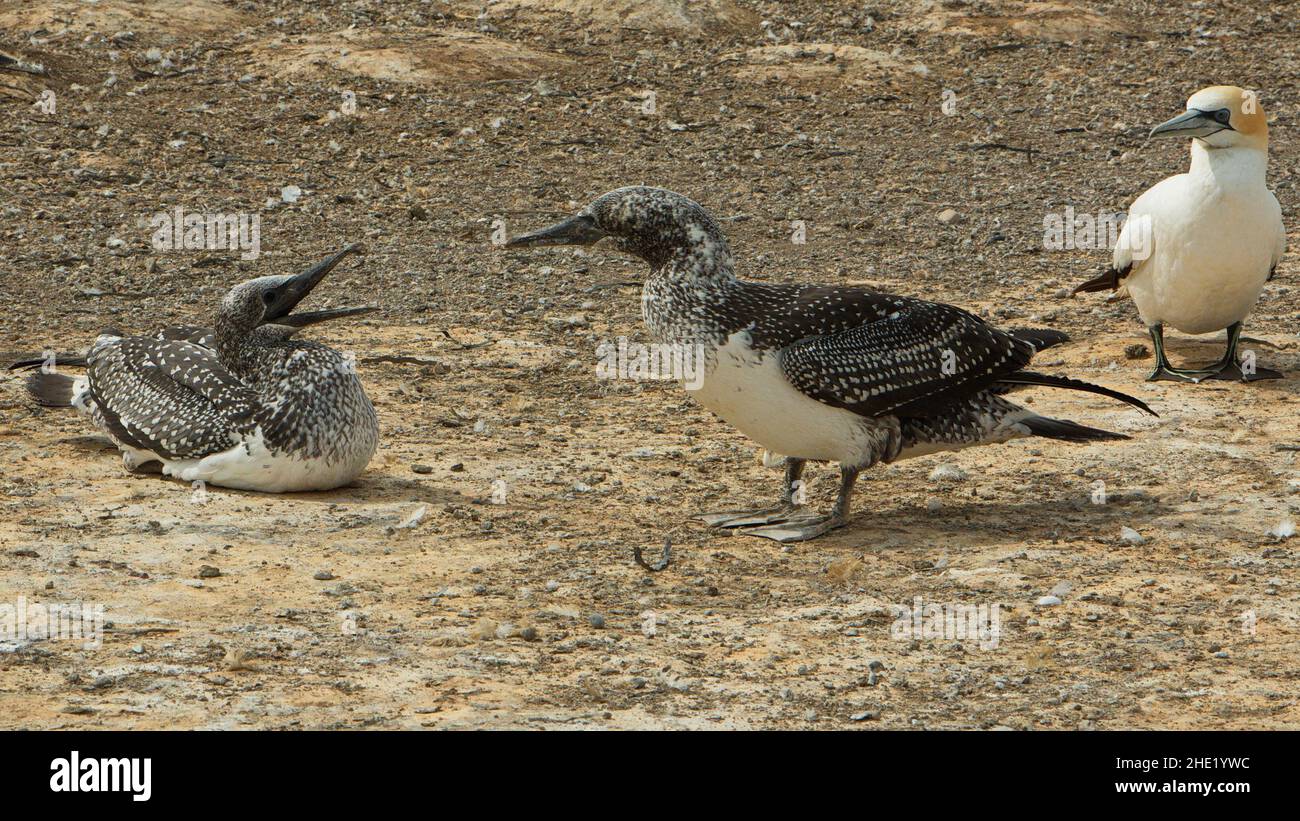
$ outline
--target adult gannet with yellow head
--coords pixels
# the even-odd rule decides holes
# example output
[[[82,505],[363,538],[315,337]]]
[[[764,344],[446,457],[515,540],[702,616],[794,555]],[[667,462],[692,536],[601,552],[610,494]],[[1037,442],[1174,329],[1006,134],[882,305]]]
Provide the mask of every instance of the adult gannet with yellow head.
[[[1191,138],[1191,162],[1188,172],[1167,178],[1146,191],[1132,205],[1114,252],[1111,270],[1075,288],[1075,292],[1127,289],[1155,343],[1156,367],[1148,379],[1198,382],[1207,378],[1252,380],[1281,377],[1280,373],[1238,361],[1237,348],[1243,321],[1252,309],[1285,250],[1285,233],[1278,201],[1266,185],[1268,128],[1257,94],[1234,86],[1212,86],[1196,92],[1187,102],[1185,112],[1155,127],[1150,135]],[[1220,361],[1202,368],[1182,369],[1171,367],[1164,348],[1163,330],[1166,325],[1191,335],[1227,330],[1227,350]]]

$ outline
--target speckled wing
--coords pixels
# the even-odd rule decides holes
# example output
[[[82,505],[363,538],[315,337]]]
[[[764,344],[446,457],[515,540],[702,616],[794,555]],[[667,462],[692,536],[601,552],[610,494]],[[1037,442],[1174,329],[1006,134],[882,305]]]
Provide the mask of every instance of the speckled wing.
[[[125,444],[170,459],[198,458],[228,449],[255,428],[260,404],[256,393],[228,372],[209,349],[188,342],[137,337],[121,338],[97,346],[89,356],[88,370],[89,390],[110,433]]]
[[[262,377],[276,401],[268,406],[262,422],[265,439],[278,449],[297,453],[306,458],[322,458],[328,463],[345,457],[341,450],[350,446],[349,437],[325,435],[325,432],[342,430],[367,417],[374,419],[374,409],[360,386],[354,360],[318,343],[299,342],[291,354],[278,362]]]
[[[793,344],[782,352],[782,371],[793,386],[813,399],[867,416],[924,416],[939,410],[950,401],[964,398],[1023,368],[1034,354],[1034,345],[991,326],[964,310],[945,304],[891,297],[898,307],[885,316],[842,332],[811,337]]]
[[[155,338],[160,340],[173,341],[187,341],[210,349],[215,347],[215,333],[211,328],[183,325],[165,327],[156,332]]]

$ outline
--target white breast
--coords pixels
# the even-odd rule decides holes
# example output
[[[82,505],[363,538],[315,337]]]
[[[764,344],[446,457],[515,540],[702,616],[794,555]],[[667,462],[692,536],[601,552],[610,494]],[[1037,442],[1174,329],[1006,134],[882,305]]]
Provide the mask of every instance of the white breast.
[[[871,462],[886,436],[886,426],[845,410],[821,403],[799,392],[783,377],[778,354],[762,355],[752,349],[749,333],[742,331],[732,335],[711,359],[700,388],[688,392],[704,406],[769,451],[789,456],[859,465]]]
[[[1149,326],[1160,323],[1191,334],[1213,333],[1245,318],[1256,303],[1272,266],[1280,215],[1275,199],[1263,186],[1225,190],[1213,184],[1213,179],[1186,174],[1169,178],[1150,190],[1134,205],[1133,214],[1140,208],[1151,216],[1152,256],[1137,265],[1125,282],[1144,322]]]

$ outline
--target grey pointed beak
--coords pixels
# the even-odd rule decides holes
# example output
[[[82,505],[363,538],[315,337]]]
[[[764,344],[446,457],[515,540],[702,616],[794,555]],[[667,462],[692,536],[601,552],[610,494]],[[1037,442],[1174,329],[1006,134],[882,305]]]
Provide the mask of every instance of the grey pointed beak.
[[[298,329],[329,320],[366,314],[378,310],[378,306],[369,305],[367,306],[345,307],[315,311],[292,313],[274,320],[274,325]]]
[[[307,320],[301,322],[289,314],[348,254],[362,254],[360,245],[352,244],[318,263],[302,273],[291,277],[282,285],[277,287],[276,301],[265,309],[262,323],[299,327],[328,319],[364,312],[370,308],[348,308],[314,312],[306,312],[296,316]]]
[[[1197,110],[1192,109],[1157,126],[1151,130],[1149,137],[1165,136],[1184,137],[1205,137],[1225,129],[1226,126],[1216,121],[1213,116]]]
[[[517,236],[507,242],[504,247],[523,247],[569,245],[590,245],[607,235],[595,225],[595,221],[588,214],[578,214],[546,228]]]

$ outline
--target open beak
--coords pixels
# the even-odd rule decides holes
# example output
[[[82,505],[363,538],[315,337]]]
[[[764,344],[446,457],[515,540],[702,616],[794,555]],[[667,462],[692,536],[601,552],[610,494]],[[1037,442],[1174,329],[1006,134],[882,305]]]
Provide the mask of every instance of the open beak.
[[[324,321],[366,314],[378,310],[378,306],[368,305],[369,306],[346,307],[305,312],[292,313],[265,324],[271,324],[298,329]]]
[[[517,236],[507,242],[504,247],[522,247],[568,245],[590,245],[607,235],[595,225],[595,221],[588,214],[578,214],[546,228]]]
[[[1198,110],[1192,109],[1157,126],[1150,133],[1149,137],[1163,136],[1186,137],[1205,137],[1226,129],[1228,126],[1216,121],[1212,115]]]
[[[361,247],[353,243],[300,274],[287,278],[283,285],[276,287],[276,300],[265,309],[262,324],[272,324],[297,328],[334,318],[359,314],[374,310],[373,306],[331,309],[290,315],[293,310],[324,278],[346,255],[362,253]]]

